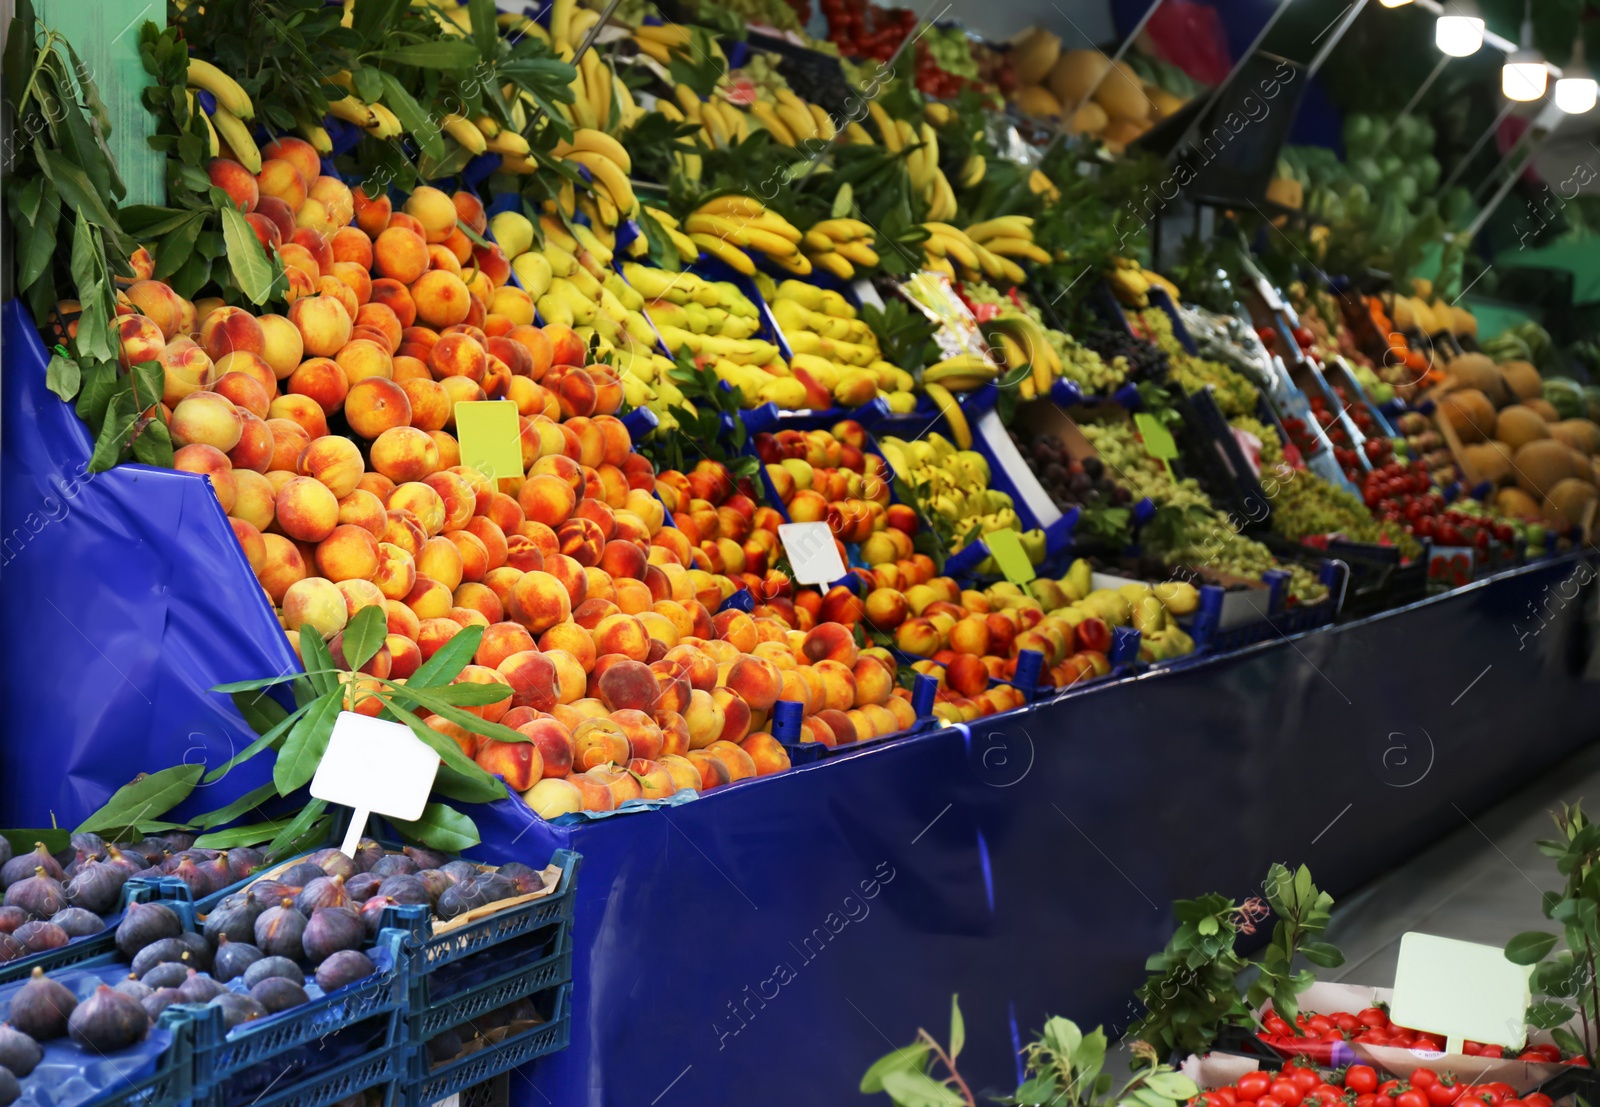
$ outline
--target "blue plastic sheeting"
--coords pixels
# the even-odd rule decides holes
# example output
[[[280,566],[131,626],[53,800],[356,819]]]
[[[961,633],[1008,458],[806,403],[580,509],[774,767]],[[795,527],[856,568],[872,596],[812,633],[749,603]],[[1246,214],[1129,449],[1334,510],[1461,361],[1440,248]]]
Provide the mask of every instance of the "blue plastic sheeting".
[[[857,1101],[856,1083],[869,1062],[926,1028],[944,1038],[951,994],[959,991],[969,1038],[960,1066],[974,1087],[1015,1088],[1015,1035],[1025,1042],[1051,1013],[1125,1029],[1145,957],[1167,939],[1170,900],[1211,890],[1251,895],[1272,861],[1304,862],[1336,896],[1355,888],[1596,736],[1600,685],[1581,679],[1595,638],[1580,612],[1593,587],[1562,586],[1580,563],[1566,557],[1493,579],[1392,614],[1089,690],[1029,712],[863,750],[715,793],[679,807],[570,828],[551,828],[506,803],[476,811],[487,860],[540,859],[560,845],[583,853],[575,926],[575,1001],[572,1046],[512,1079],[513,1102],[526,1107],[750,1102],[795,1107]]]
[[[93,442],[76,414],[45,388],[46,351],[26,310],[14,300],[0,310],[0,618],[9,628],[4,682],[7,739],[0,751],[0,808],[12,826],[73,826],[136,775],[182,762],[220,764],[255,738],[224,698],[207,693],[212,684],[299,669],[298,662],[205,477],[136,465],[88,475]],[[194,811],[216,806],[268,780],[271,759],[261,758],[230,774],[215,793],[202,787],[193,798]]]

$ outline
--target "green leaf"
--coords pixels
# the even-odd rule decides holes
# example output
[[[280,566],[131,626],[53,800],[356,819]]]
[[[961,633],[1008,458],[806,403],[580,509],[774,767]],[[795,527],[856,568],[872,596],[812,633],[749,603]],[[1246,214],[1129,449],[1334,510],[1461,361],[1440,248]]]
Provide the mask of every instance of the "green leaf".
[[[949,1055],[952,1060],[956,1059],[964,1045],[965,1039],[965,1031],[964,1020],[959,1007],[958,995],[952,995],[950,1039],[948,1050]]]
[[[286,796],[311,780],[326,749],[335,722],[343,706],[343,690],[337,689],[323,695],[289,732],[275,762],[273,776],[279,793]]]
[[[499,48],[499,37],[496,22],[497,7],[494,0],[468,0],[469,14],[474,39],[478,46],[481,59],[486,62],[492,61],[497,55]]]
[[[1076,1054],[1084,1038],[1077,1025],[1068,1019],[1057,1016],[1048,1019],[1042,1032],[1042,1040],[1057,1055],[1064,1058],[1071,1058]]]
[[[427,695],[432,699],[455,706],[481,706],[506,700],[512,693],[508,686],[497,682],[491,683],[480,683],[468,681],[428,690]]]
[[[204,829],[229,823],[255,809],[259,804],[278,795],[275,784],[269,782],[243,795],[231,803],[213,811],[197,816],[191,820],[191,825]]]
[[[121,459],[137,415],[131,390],[124,388],[113,395],[106,411],[89,465],[89,473],[100,472],[114,467]]]
[[[103,807],[91,814],[74,832],[94,832],[122,830],[143,820],[155,818],[171,810],[191,793],[204,770],[204,765],[178,765],[150,774],[142,774],[116,791]]]
[[[266,851],[270,858],[275,859],[299,844],[299,840],[308,832],[321,816],[327,805],[326,801],[318,799],[311,799],[300,813],[275,836]]]
[[[376,605],[362,608],[344,627],[342,643],[345,663],[351,670],[358,670],[370,660],[386,642],[387,624],[383,608]]]
[[[508,794],[503,783],[469,758],[454,740],[428,726],[410,712],[398,707],[387,697],[380,695],[381,699],[394,715],[410,729],[413,734],[436,751],[447,766],[469,780],[486,781],[496,789],[493,798],[503,798]]]
[[[224,206],[220,211],[229,264],[240,291],[254,304],[263,305],[269,299],[274,281],[273,268],[252,228],[242,213],[230,206]]]
[[[1574,1015],[1573,1009],[1568,1005],[1555,1000],[1543,1000],[1531,1004],[1527,1009],[1526,1018],[1529,1025],[1539,1029],[1552,1030],[1566,1025]]]
[[[441,687],[449,684],[474,657],[482,637],[483,627],[471,625],[455,635],[408,679],[405,688],[411,690],[419,688]]]
[[[399,700],[409,699],[430,712],[459,725],[478,735],[500,741],[515,742],[528,742],[527,736],[500,724],[489,722],[454,705],[436,689],[416,689],[409,684],[392,687],[390,695]]]
[[[1330,943],[1313,941],[1304,941],[1300,948],[1301,953],[1313,964],[1325,968],[1333,968],[1343,964],[1344,958],[1343,953]]]
[[[77,395],[80,385],[81,374],[78,362],[58,351],[53,354],[47,367],[46,382],[48,389],[64,401],[70,401]]]
[[[75,408],[79,417],[90,427],[98,427],[103,421],[109,402],[119,387],[120,381],[115,362],[92,361],[83,368],[81,387]]]
[[[459,771],[450,764],[441,764],[434,782],[433,791],[444,797],[466,803],[484,803],[506,798],[508,794],[506,786],[499,780],[480,768],[472,774]]]
[[[883,1088],[895,1103],[905,1107],[965,1107],[965,1100],[953,1090],[920,1071],[897,1071],[887,1074],[883,1079]]]
[[[340,670],[335,669],[330,665],[326,669],[304,673],[286,673],[278,676],[231,682],[214,686],[210,690],[214,692],[235,695],[246,692],[255,691],[298,680],[303,676],[308,677],[328,673],[337,674]]]
[[[382,102],[392,110],[402,126],[418,144],[424,155],[435,160],[445,158],[446,149],[441,137],[439,125],[421,106],[396,77],[384,70],[377,70],[383,89]]]
[[[1544,959],[1555,946],[1557,939],[1555,935],[1534,931],[1528,931],[1517,935],[1507,942],[1505,949],[1506,958],[1515,964],[1524,965],[1533,965]]]
[[[153,275],[156,279],[165,280],[178,271],[191,255],[204,224],[203,213],[193,212],[191,218],[157,241],[155,251],[155,269]]]
[[[390,819],[393,824],[405,837],[437,850],[457,853],[479,843],[480,839],[476,826],[470,818],[446,805],[435,802],[427,805],[421,818],[412,822]]]
[[[206,784],[215,783],[234,767],[253,757],[265,749],[278,743],[282,738],[310,709],[311,703],[297,708],[293,713],[286,714],[283,719],[262,733],[260,737],[221,766],[208,772],[204,779]],[[235,703],[239,701],[239,694],[235,693]]]
[[[318,695],[325,695],[339,689],[340,683],[338,676],[340,671],[334,664],[326,642],[314,626],[303,624],[300,633],[301,653],[306,671],[306,678]]]
[[[0,838],[4,838],[11,844],[13,856],[21,856],[35,849],[38,843],[43,843],[47,851],[53,854],[62,852],[70,846],[71,832],[64,828],[40,828],[0,829]]]
[[[81,167],[73,163],[63,154],[44,145],[40,139],[34,141],[34,151],[46,176],[56,187],[64,204],[78,213],[80,221],[84,220],[103,228],[116,228],[118,223]]]
[[[473,42],[461,39],[413,43],[384,50],[378,55],[382,60],[415,67],[454,70],[471,69],[479,59],[478,46]]]
[[[136,461],[156,467],[171,468],[174,462],[175,452],[167,423],[159,415],[139,420],[133,442],[133,453]]]
[[[42,196],[35,215],[17,218],[21,213],[14,213],[13,222],[17,225],[21,240],[18,262],[18,286],[25,288],[34,284],[49,266],[56,250],[59,225],[59,201],[53,188],[41,179],[37,181]]]
[[[1180,1073],[1157,1071],[1146,1076],[1144,1081],[1146,1086],[1165,1098],[1182,1103],[1197,1095],[1199,1090],[1193,1081]]]
[[[201,835],[195,841],[195,848],[223,849],[223,850],[249,846],[253,847],[269,841],[287,825],[288,819],[254,823],[212,832]]]
[[[159,361],[147,361],[130,367],[129,375],[136,410],[142,413],[152,406],[160,403],[164,392],[164,370]]]
[[[247,695],[242,692],[236,692],[231,695],[232,703],[245,721],[258,735],[267,733],[286,719],[289,713],[281,704],[269,696],[257,695]]]
[[[892,1051],[872,1064],[862,1078],[859,1089],[864,1095],[884,1091],[884,1078],[890,1074],[902,1072],[921,1072],[931,1051],[927,1043],[918,1043]]]

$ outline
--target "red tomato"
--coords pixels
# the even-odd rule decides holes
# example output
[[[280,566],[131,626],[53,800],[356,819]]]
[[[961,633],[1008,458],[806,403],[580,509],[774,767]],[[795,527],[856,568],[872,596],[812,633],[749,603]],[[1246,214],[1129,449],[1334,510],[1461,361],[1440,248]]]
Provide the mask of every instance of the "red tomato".
[[[1292,1036],[1292,1032],[1288,1023],[1275,1013],[1267,1014],[1263,1022],[1264,1030],[1270,1034],[1283,1037]]]
[[[1320,1076],[1314,1069],[1298,1068],[1288,1077],[1304,1094],[1309,1092],[1323,1082]]]
[[[1316,1014],[1310,1018],[1307,1025],[1310,1030],[1319,1035],[1335,1025],[1326,1015]]]
[[[1346,1088],[1360,1095],[1364,1095],[1374,1092],[1378,1084],[1376,1072],[1372,1067],[1364,1065],[1352,1065],[1345,1071],[1344,1084]]]
[[[1502,1081],[1495,1081],[1485,1086],[1492,1089],[1500,1095],[1502,1100],[1509,1099],[1515,1097],[1515,1089],[1510,1085]]]
[[[1255,1101],[1266,1095],[1271,1084],[1271,1078],[1264,1072],[1247,1073],[1237,1081],[1236,1090],[1237,1097],[1243,1101]]]
[[[1495,1045],[1484,1045],[1480,1051],[1480,1056],[1491,1058],[1502,1058],[1504,1054],[1503,1046]]]
[[[1483,1047],[1479,1043],[1468,1041],[1464,1042],[1462,1051],[1464,1055],[1471,1056],[1479,1056]]]
[[[1400,1081],[1392,1079],[1379,1083],[1377,1090],[1379,1095],[1392,1097],[1398,1093],[1402,1086]]]
[[[1523,1097],[1523,1101],[1530,1107],[1551,1107],[1552,1102],[1551,1097],[1543,1093],[1535,1092],[1527,1095]]]
[[[1382,1107],[1382,1097],[1372,1093],[1357,1095],[1354,1107]]]
[[[1236,1090],[1232,1087],[1224,1087],[1216,1090],[1216,1094],[1223,1098],[1228,1107],[1235,1107],[1237,1100]]]
[[[1346,1040],[1346,1031],[1334,1025],[1320,1034],[1321,1040],[1330,1041],[1342,1041]]]
[[[1432,1107],[1450,1107],[1462,1094],[1463,1088],[1452,1081],[1448,1083],[1441,1079],[1427,1087],[1426,1092]]]
[[[1356,1031],[1361,1025],[1357,1016],[1347,1013],[1339,1013],[1333,1017],[1333,1020],[1340,1029],[1348,1031]]]
[[[1586,1056],[1580,1055],[1567,1060],[1567,1064],[1583,1067],[1589,1067],[1589,1062]]]
[[[1431,1107],[1425,1093],[1414,1089],[1410,1089],[1399,1094],[1394,1101],[1394,1107]]]
[[[1386,1044],[1388,1040],[1387,1036],[1384,1032],[1377,1030],[1367,1030],[1355,1036],[1352,1040],[1359,1042],[1380,1045]]]
[[[1362,1026],[1377,1029],[1386,1028],[1389,1024],[1389,1020],[1383,1008],[1375,1006],[1361,1010],[1356,1016]]]
[[[1269,1094],[1260,1096],[1255,1102],[1256,1107],[1286,1107],[1282,1100],[1275,1096]]]
[[[1300,1088],[1292,1079],[1280,1079],[1273,1082],[1269,1090],[1271,1096],[1280,1100],[1288,1107],[1298,1107],[1304,1097],[1304,1089]]]
[[[1200,1097],[1207,1107],[1228,1107],[1226,1100],[1216,1092],[1206,1092]]]
[[[1499,1107],[1505,1097],[1501,1092],[1492,1085],[1473,1085],[1466,1093],[1467,1097],[1478,1099],[1492,1107]]]
[[[1402,1032],[1392,1034],[1389,1039],[1388,1044],[1398,1048],[1411,1048],[1413,1041],[1412,1037],[1409,1033]]]
[[[1433,1070],[1421,1066],[1411,1074],[1409,1081],[1414,1088],[1425,1090],[1430,1086],[1438,1082],[1439,1078]]]
[[[1345,1093],[1342,1088],[1326,1083],[1321,1083],[1311,1092],[1327,1103],[1342,1103]]]

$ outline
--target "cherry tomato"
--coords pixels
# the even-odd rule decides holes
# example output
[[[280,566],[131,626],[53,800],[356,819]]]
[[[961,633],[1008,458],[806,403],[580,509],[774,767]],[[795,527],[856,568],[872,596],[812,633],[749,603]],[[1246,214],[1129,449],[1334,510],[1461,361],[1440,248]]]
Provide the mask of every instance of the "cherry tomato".
[[[1496,1081],[1486,1085],[1501,1096],[1502,1101],[1515,1097],[1516,1093],[1514,1088],[1510,1085],[1502,1081]]]
[[[1453,1082],[1447,1083],[1442,1078],[1427,1087],[1426,1092],[1432,1107],[1449,1107],[1461,1096],[1463,1088]]]
[[[1567,1063],[1571,1065],[1583,1067],[1589,1067],[1589,1062],[1586,1056],[1580,1055],[1568,1060]]]
[[[1410,1089],[1399,1094],[1394,1101],[1394,1107],[1431,1107],[1425,1092]]]
[[[1359,1042],[1380,1045],[1386,1044],[1388,1040],[1387,1034],[1379,1030],[1367,1030],[1355,1036],[1352,1040]]]
[[[1342,1088],[1326,1083],[1321,1083],[1311,1092],[1327,1103],[1342,1103],[1346,1095]]]
[[[1379,1095],[1392,1097],[1397,1094],[1402,1087],[1401,1081],[1391,1079],[1382,1082],[1378,1086],[1377,1091]]]
[[[1318,1014],[1311,1017],[1308,1023],[1308,1028],[1312,1031],[1319,1035],[1331,1028],[1335,1026],[1332,1020],[1322,1014]]]
[[[1255,1101],[1256,1107],[1286,1107],[1282,1100],[1275,1096],[1268,1094],[1260,1097]]]
[[[1467,1097],[1479,1099],[1490,1107],[1500,1107],[1505,1097],[1501,1092],[1492,1085],[1475,1085],[1468,1090]]]
[[[1352,1065],[1346,1071],[1344,1079],[1344,1086],[1348,1089],[1362,1095],[1374,1092],[1378,1084],[1376,1072],[1372,1067],[1364,1065]]]
[[[1346,1040],[1346,1031],[1336,1026],[1327,1029],[1319,1036],[1326,1041],[1342,1041]]]
[[[1216,1094],[1220,1096],[1229,1107],[1235,1107],[1238,1101],[1235,1089],[1232,1087],[1224,1087],[1216,1090]]]
[[[1496,1045],[1486,1045],[1481,1048],[1480,1056],[1492,1058],[1499,1058],[1503,1057],[1504,1053],[1503,1047]]]
[[[1291,1036],[1291,1031],[1288,1023],[1275,1013],[1266,1016],[1263,1022],[1263,1026],[1266,1032],[1275,1036],[1280,1036],[1284,1037]]]
[[[1247,1073],[1239,1079],[1236,1086],[1238,1098],[1242,1101],[1255,1101],[1266,1095],[1272,1082],[1270,1077],[1264,1072]]]
[[[1347,1013],[1339,1013],[1333,1017],[1333,1020],[1340,1029],[1347,1031],[1355,1031],[1361,1025],[1357,1016]]]
[[[1304,1097],[1304,1090],[1292,1080],[1286,1079],[1280,1079],[1273,1082],[1269,1090],[1271,1096],[1280,1100],[1288,1107],[1298,1107]]]
[[[1430,1086],[1438,1082],[1438,1076],[1433,1070],[1422,1067],[1412,1071],[1409,1080],[1413,1087],[1424,1091]]]
[[[1299,1068],[1289,1077],[1303,1093],[1309,1092],[1323,1082],[1321,1077],[1315,1070]]]
[[[1201,1098],[1207,1107],[1228,1107],[1227,1103],[1222,1096],[1215,1092],[1205,1092]]]
[[[1371,1093],[1359,1095],[1356,1098],[1354,1107],[1382,1107],[1382,1097]]]
[[[1374,1006],[1361,1010],[1356,1017],[1362,1026],[1375,1029],[1385,1028],[1390,1024],[1386,1013],[1382,1008]]]
[[[1535,1092],[1527,1095],[1523,1097],[1523,1102],[1530,1107],[1551,1107],[1552,1102],[1551,1097],[1543,1093]]]

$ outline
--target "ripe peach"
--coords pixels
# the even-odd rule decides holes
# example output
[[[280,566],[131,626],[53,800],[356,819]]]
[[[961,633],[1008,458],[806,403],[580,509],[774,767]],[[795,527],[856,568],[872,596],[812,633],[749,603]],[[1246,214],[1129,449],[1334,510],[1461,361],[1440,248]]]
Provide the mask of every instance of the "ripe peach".
[[[714,615],[713,624],[719,638],[729,642],[741,653],[751,651],[760,639],[753,620],[743,612],[732,608]]]
[[[347,227],[353,217],[353,197],[350,188],[338,178],[320,174],[320,162],[314,171],[306,176],[309,183],[308,198],[320,202],[326,211],[330,225],[335,228]]]
[[[305,559],[292,541],[280,535],[265,532],[262,536],[266,549],[265,565],[256,571],[257,578],[275,604],[280,606],[289,587],[306,577],[308,571]]]
[[[311,441],[299,458],[298,471],[300,475],[314,478],[326,486],[336,499],[342,499],[355,491],[365,469],[359,450],[351,440],[330,435]]]
[[[526,791],[544,776],[543,756],[540,750],[530,742],[515,742],[481,739],[474,757],[477,764],[487,772],[501,777],[509,788],[518,792]]]
[[[410,594],[416,583],[416,571],[414,561],[410,554],[392,543],[380,542],[378,546],[378,567],[370,578],[386,598],[394,600],[403,600]]]
[[[885,631],[893,630],[906,620],[910,609],[903,594],[893,588],[881,587],[873,589],[867,596],[864,608],[865,618],[872,626]]]
[[[164,371],[162,402],[172,408],[187,396],[201,389],[211,376],[213,367],[210,359],[191,339],[180,337],[165,345],[156,356]],[[124,326],[127,319],[140,319],[150,328],[153,336],[160,336],[159,328],[141,316],[124,317]],[[139,362],[129,361],[129,364],[138,364],[147,359],[141,357]]]
[[[466,683],[486,684],[504,688],[506,694],[503,698],[487,704],[463,706],[462,709],[489,722],[498,722],[511,706],[512,700],[512,691],[506,678],[495,669],[475,664],[467,664],[451,683],[455,684]]]
[[[773,663],[761,657],[747,654],[742,656],[732,664],[729,670],[726,683],[727,688],[744,700],[754,711],[768,711],[775,703],[782,688],[782,674]]]
[[[442,242],[456,227],[458,216],[456,207],[449,194],[430,186],[423,185],[415,189],[406,200],[403,211],[421,224],[430,242]]]
[[[949,689],[969,697],[980,695],[987,688],[989,679],[988,672],[981,659],[970,654],[957,654],[946,664],[945,679]]]
[[[263,249],[270,257],[280,246],[283,240],[283,235],[277,224],[269,217],[259,212],[253,212],[244,217],[255,234]]]
[[[295,167],[302,179],[308,186],[319,178],[321,171],[321,160],[314,147],[304,139],[292,136],[280,136],[261,148],[263,160],[279,159],[286,161]]]
[[[453,597],[455,607],[463,611],[475,612],[483,617],[485,627],[505,621],[504,604],[493,589],[481,582],[465,581],[454,590]]]
[[[415,513],[401,505],[401,507],[387,507],[387,521],[384,531],[379,535],[380,541],[388,542],[396,545],[414,558],[420,554],[423,545],[428,537]],[[411,497],[413,502],[419,503],[426,507],[426,501],[418,494]],[[392,491],[389,498],[395,498]],[[414,487],[408,483],[407,488]]]
[[[632,615],[618,613],[604,618],[590,631],[598,655],[619,654],[637,662],[644,661],[649,651],[649,636],[643,624]]]
[[[949,637],[949,647],[956,652],[969,654],[981,657],[991,652],[990,634],[985,617],[978,615],[969,615],[960,619],[951,629]]]
[[[677,790],[692,790],[697,791],[705,786],[699,770],[689,758],[682,754],[664,753],[657,763],[669,773]]]
[[[269,418],[265,424],[273,438],[273,452],[266,471],[297,471],[300,454],[308,447],[311,440],[306,431],[296,422],[282,418]]]
[[[251,413],[242,413],[242,428],[240,440],[226,455],[235,470],[251,470],[263,473],[268,470],[275,452],[275,440],[271,430],[262,419]]]
[[[245,556],[253,572],[258,573],[265,567],[267,559],[267,548],[261,532],[250,523],[238,518],[230,518],[230,524]]]
[[[374,469],[387,478],[400,483],[421,481],[434,472],[438,464],[438,450],[432,439],[422,431],[403,426],[389,428],[380,433],[370,448],[370,460]]]
[[[352,524],[342,524],[335,527],[329,535],[317,545],[315,563],[320,573],[332,581],[358,580],[367,581],[377,573],[381,563],[377,539],[368,531]]]
[[[211,311],[201,326],[199,343],[212,360],[219,360],[227,354],[237,351],[262,354],[266,346],[265,334],[258,320],[242,308],[224,306]]]
[[[417,310],[417,316],[425,325],[440,329],[463,322],[468,316],[470,297],[466,284],[458,276],[446,271],[435,269],[425,273],[412,284],[410,291]]]
[[[393,278],[379,278],[372,282],[370,303],[387,307],[393,312],[403,331],[415,324],[416,310],[407,285]]]
[[[700,774],[701,780],[698,791],[709,791],[732,782],[732,776],[725,761],[714,754],[704,749],[693,749],[685,757]]]
[[[587,578],[584,567],[568,556],[556,552],[545,554],[545,572],[556,579],[568,593],[569,604],[581,604],[587,596]]]
[[[232,402],[242,415],[249,415],[261,420],[266,416],[270,408],[270,396],[259,380],[246,373],[235,371],[222,374],[212,386],[212,391]]]
[[[269,424],[276,420],[288,420],[299,425],[310,440],[328,435],[327,419],[320,407],[315,401],[305,396],[291,394],[277,396],[269,407],[268,416]],[[279,433],[274,430],[276,439]]]
[[[622,725],[611,717],[585,718],[572,730],[573,770],[581,772],[613,763],[625,763],[631,757],[629,740]]]
[[[235,466],[233,472],[236,489],[235,503],[231,515],[251,524],[259,530],[265,531],[272,523],[274,518],[276,493],[267,478],[260,473]]]
[[[354,383],[350,388],[344,404],[345,416],[352,430],[363,438],[375,439],[394,428],[408,428],[411,417],[410,402],[404,390],[392,381],[380,376],[370,376]]]
[[[785,747],[768,733],[759,732],[750,735],[738,745],[749,756],[755,767],[756,775],[764,776],[781,771],[790,767],[790,759]]]
[[[118,320],[118,331],[120,343],[119,363],[125,368],[151,361],[159,361],[166,347],[166,340],[159,325],[153,320],[141,315],[127,315]]]
[[[332,357],[348,342],[353,324],[345,305],[332,295],[313,295],[295,300],[290,306],[288,318],[300,331],[305,352],[315,356]]]
[[[415,560],[418,573],[437,581],[453,592],[462,582],[462,560],[456,545],[444,537],[433,537],[428,540]]]
[[[541,523],[553,528],[561,525],[569,518],[577,502],[576,495],[571,486],[559,478],[541,474],[532,477],[525,481],[518,493],[518,503],[528,520]]]
[[[358,187],[352,191],[352,203],[356,225],[370,236],[376,236],[389,224],[392,207],[389,197],[381,192],[376,198],[368,196],[364,189]]]
[[[551,369],[540,382],[555,395],[565,418],[592,415],[597,409],[598,392],[593,377],[583,368],[574,365]]]
[[[373,251],[372,238],[362,229],[356,226],[344,226],[335,231],[329,238],[329,246],[335,262],[350,262],[370,271],[373,263]]]
[[[569,327],[559,324],[548,324],[542,328],[542,335],[548,340],[551,350],[550,364],[561,366],[582,366],[586,360],[586,348],[582,339]]]
[[[200,390],[192,393],[177,404],[173,410],[169,425],[170,436],[175,446],[194,444],[209,445],[224,453],[236,446],[243,431],[243,419],[231,401],[214,392]]]
[[[928,619],[918,617],[904,621],[896,630],[896,646],[904,652],[929,658],[943,647],[942,638],[934,624]]]
[[[824,659],[836,660],[847,666],[853,665],[857,655],[857,647],[850,628],[840,623],[825,623],[819,624],[806,634],[802,650],[806,660],[814,663]]]
[[[211,485],[226,515],[231,513],[234,507],[237,491],[230,460],[222,451],[206,444],[196,443],[179,448],[175,453],[173,469],[205,475],[210,478]]]
[[[375,271],[383,277],[394,279],[409,287],[428,270],[429,260],[427,245],[421,236],[406,228],[392,226],[377,235],[373,247]]]
[[[319,542],[328,537],[338,524],[338,499],[330,489],[319,481],[308,477],[295,477],[285,483],[276,496],[276,510],[278,527],[289,537],[304,542]]]
[[[452,606],[453,598],[449,590],[440,583],[422,575],[416,575],[412,589],[403,599],[403,603],[410,608],[419,620],[444,619]]]
[[[138,313],[151,319],[161,329],[164,341],[169,341],[184,332],[183,327],[184,301],[164,282],[153,280],[139,280],[130,285],[124,294]]]
[[[332,582],[318,577],[307,577],[289,586],[282,600],[283,621],[287,630],[299,630],[304,625],[311,625],[327,639],[343,628],[348,618],[344,597]]]
[[[664,741],[661,728],[649,714],[635,709],[623,709],[612,712],[611,718],[622,730],[628,740],[632,758],[653,760],[662,753]]]
[[[538,635],[569,618],[571,610],[568,592],[558,579],[546,572],[532,571],[524,574],[512,588],[509,616],[527,628],[533,635]]]
[[[307,181],[295,164],[283,158],[266,158],[256,176],[259,196],[276,198],[282,201],[291,212],[298,212],[307,199]]]
[[[488,367],[488,355],[483,346],[469,335],[458,332],[444,335],[433,345],[429,357],[429,363],[436,378],[464,376],[475,383],[483,381]]]
[[[332,225],[326,206],[322,202],[308,197],[295,212],[296,229],[307,229],[320,233],[328,230]]]
[[[391,381],[393,370],[392,358],[380,343],[371,339],[354,338],[339,349],[334,359],[345,371],[348,380],[352,387],[365,380],[372,379]]]
[[[729,688],[717,687],[711,691],[712,698],[722,709],[724,716],[724,727],[718,739],[734,742],[740,741],[752,728],[752,711],[749,705]]]
[[[303,362],[288,376],[287,387],[289,393],[306,397],[315,402],[325,415],[330,415],[341,407],[349,391],[348,379],[344,369],[333,360],[325,357],[314,357]]]
[[[731,780],[735,782],[758,775],[757,767],[752,757],[740,746],[731,741],[718,740],[706,747],[704,751],[719,759],[727,766]]]
[[[660,690],[654,673],[642,662],[624,658],[610,665],[599,677],[598,686],[600,697],[611,711],[631,709],[647,712],[653,711],[660,697]]]
[[[427,660],[464,629],[461,623],[447,617],[420,618],[417,641],[422,657]]]
[[[854,706],[859,707],[869,704],[880,705],[886,702],[891,696],[895,686],[894,673],[881,661],[874,657],[860,657],[853,668],[856,692]]]

